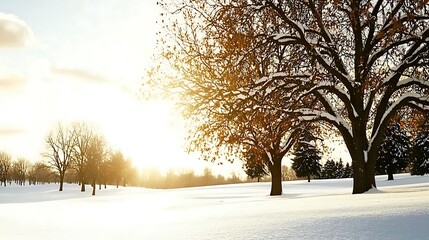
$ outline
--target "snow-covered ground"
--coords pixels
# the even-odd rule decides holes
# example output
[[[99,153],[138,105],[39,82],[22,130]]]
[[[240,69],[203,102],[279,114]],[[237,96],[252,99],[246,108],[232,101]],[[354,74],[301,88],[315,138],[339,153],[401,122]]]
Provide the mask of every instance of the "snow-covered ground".
[[[403,174],[395,176],[395,181],[386,181],[386,176],[377,177],[378,190],[358,195],[351,195],[352,179],[303,181],[283,182],[284,196],[268,197],[270,183],[254,183],[168,190],[155,190],[140,188],[110,188],[97,192],[97,197],[90,196],[90,186],[87,192],[81,193],[77,185],[65,185],[65,192],[57,192],[58,185],[25,186],[0,187],[0,239],[104,239],[288,239],[429,239],[429,176],[418,177]]]

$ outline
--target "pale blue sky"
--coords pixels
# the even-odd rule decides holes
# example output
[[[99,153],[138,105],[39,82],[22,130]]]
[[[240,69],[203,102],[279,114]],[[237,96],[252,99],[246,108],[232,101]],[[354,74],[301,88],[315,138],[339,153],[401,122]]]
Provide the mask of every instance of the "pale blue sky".
[[[139,89],[147,69],[151,66],[151,58],[156,48],[156,34],[160,27],[156,23],[160,16],[160,11],[154,0],[0,0],[0,151],[8,151],[14,158],[23,157],[35,161],[42,159],[41,154],[46,148],[43,139],[58,122],[85,121],[95,125],[105,136],[112,149],[119,149],[139,167],[156,167],[166,170],[172,168],[201,170],[211,165],[216,173],[228,174],[232,171],[241,171],[240,163],[230,167],[226,166],[220,167],[199,160],[186,154],[183,149],[183,141],[184,135],[182,123],[170,104],[162,102],[143,102],[139,97]]]
[[[95,125],[106,137],[112,147],[122,149],[127,157],[131,158],[140,166],[148,163],[161,162],[153,165],[168,165],[169,160],[164,160],[160,153],[165,148],[164,144],[170,144],[171,154],[164,154],[165,158],[184,155],[179,140],[181,136],[169,122],[170,106],[160,103],[144,103],[138,97],[140,85],[147,69],[151,63],[151,57],[154,52],[159,11],[155,1],[124,0],[69,0],[65,1],[51,0],[1,0],[0,5],[0,37],[11,41],[0,40],[0,136],[1,150],[11,153],[14,158],[24,157],[32,161],[40,160],[45,147],[43,139],[58,121],[86,121]]]

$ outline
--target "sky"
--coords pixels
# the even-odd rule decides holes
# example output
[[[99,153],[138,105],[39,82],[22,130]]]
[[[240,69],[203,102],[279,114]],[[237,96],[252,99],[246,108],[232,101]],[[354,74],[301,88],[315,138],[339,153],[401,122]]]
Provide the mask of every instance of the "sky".
[[[151,60],[156,48],[156,33],[160,30],[157,22],[160,16],[160,10],[155,1],[143,0],[69,0],[62,1],[52,0],[1,0],[0,5],[0,150],[11,154],[13,158],[23,157],[33,162],[43,159],[41,153],[47,150],[44,139],[48,133],[56,127],[59,122],[68,123],[75,121],[88,122],[103,134],[112,150],[120,150],[138,167],[155,167],[163,170],[176,169],[191,169],[202,172],[205,167],[211,167],[215,174],[243,174],[240,163],[219,166],[198,160],[195,155],[188,155],[183,148],[185,135],[183,122],[170,102],[144,100],[139,91],[147,70],[151,67]],[[345,149],[336,143],[331,145],[336,161],[340,158],[347,161],[349,157]],[[290,161],[285,161],[286,165],[290,165]]]
[[[139,90],[146,72],[151,67],[151,59],[156,47],[156,32],[160,30],[157,23],[160,13],[155,1],[139,0],[68,0],[64,1],[50,0],[1,0],[0,8],[0,150],[10,153],[14,158],[23,157],[31,161],[42,160],[41,153],[46,150],[44,138],[60,122],[84,121],[92,125],[104,135],[110,147],[115,150],[120,150],[139,167],[180,168],[203,168],[208,165],[186,154],[183,149],[183,123],[174,111],[174,107],[170,103],[142,100]]]

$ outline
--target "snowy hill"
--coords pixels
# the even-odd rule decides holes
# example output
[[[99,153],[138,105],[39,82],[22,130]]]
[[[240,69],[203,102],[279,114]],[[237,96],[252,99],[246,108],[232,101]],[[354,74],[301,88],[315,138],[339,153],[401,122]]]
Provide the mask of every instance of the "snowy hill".
[[[377,176],[378,190],[359,195],[351,195],[352,179],[324,180],[283,182],[284,196],[269,197],[269,183],[254,183],[168,190],[155,190],[140,188],[110,188],[98,192],[96,197],[90,196],[90,191],[81,194],[77,185],[65,185],[65,192],[57,192],[57,185],[30,186],[23,187],[13,186],[0,188],[0,239],[171,239],[429,239],[429,176],[419,177],[403,174],[395,176],[395,181],[386,181],[386,176]]]

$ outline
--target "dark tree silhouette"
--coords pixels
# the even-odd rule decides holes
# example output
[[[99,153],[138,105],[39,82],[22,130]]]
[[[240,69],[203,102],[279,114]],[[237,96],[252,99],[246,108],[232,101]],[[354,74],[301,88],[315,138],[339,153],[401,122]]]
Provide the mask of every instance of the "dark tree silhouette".
[[[317,148],[316,144],[317,138],[313,136],[310,130],[306,129],[302,133],[295,146],[294,151],[295,158],[292,159],[293,163],[292,164],[292,168],[295,172],[298,177],[307,177],[309,183],[311,176],[315,176],[319,177],[321,173],[321,165],[319,161],[321,160],[321,151]]]
[[[346,178],[350,178],[353,177],[353,170],[350,164],[348,163],[350,162],[347,162],[344,169],[344,176],[342,177]]]
[[[338,178],[343,178],[344,174],[344,169],[345,171],[344,165],[341,158],[340,159],[339,161],[335,163],[336,167],[335,177]]]
[[[323,166],[321,174],[321,177],[325,179],[329,179],[336,178],[337,168],[337,166],[334,160],[327,160]]]
[[[405,170],[408,163],[410,148],[411,143],[409,137],[401,129],[400,122],[395,122],[389,126],[384,135],[384,139],[379,148],[376,170],[378,174],[388,174],[388,180],[394,180],[393,174],[401,171]]]
[[[259,152],[257,149],[251,148],[250,148],[243,154],[246,159],[244,162],[243,166],[243,170],[244,170],[248,177],[253,178],[251,179],[257,178],[257,181],[260,182],[260,179],[267,175],[268,175],[268,169],[267,169],[265,161],[263,159],[264,153]]]
[[[421,127],[413,143],[411,155],[411,175],[423,175],[429,173],[429,122],[426,121]]]
[[[75,146],[76,133],[73,128],[66,129],[62,124],[58,124],[57,128],[49,133],[45,140],[48,150],[43,155],[49,159],[48,163],[59,175],[60,184],[59,191],[63,191],[63,186],[64,178],[66,173],[69,169],[71,165]]]

